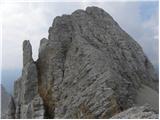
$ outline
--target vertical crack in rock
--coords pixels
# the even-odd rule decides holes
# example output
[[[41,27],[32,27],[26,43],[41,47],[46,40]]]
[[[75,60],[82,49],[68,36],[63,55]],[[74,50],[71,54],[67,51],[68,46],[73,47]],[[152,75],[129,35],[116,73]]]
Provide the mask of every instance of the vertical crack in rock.
[[[95,7],[87,7],[86,10],[77,10],[70,15],[63,15],[55,18],[52,25],[49,29],[49,34],[48,39],[44,38],[41,40],[39,50],[38,60],[34,62],[32,58],[32,51],[29,41],[24,41],[23,46],[23,67],[22,76],[14,83],[14,93],[13,100],[16,108],[10,114],[10,116],[15,116],[15,118],[110,118],[115,115],[130,108],[127,112],[132,113],[132,109],[137,109],[140,107],[132,108],[137,105],[138,105],[137,100],[141,99],[139,92],[143,92],[147,88],[150,92],[154,92],[154,94],[158,94],[158,78],[152,65],[136,41],[125,32],[111,16],[102,9]],[[147,100],[143,97],[145,103],[152,98],[151,95],[147,95]],[[155,112],[150,112],[145,117],[149,114],[153,115],[153,118],[156,118]],[[143,117],[143,111],[142,114],[138,114],[139,116]],[[150,102],[152,106],[155,106],[153,102]],[[137,114],[132,114],[137,118],[138,118]],[[8,108],[14,108],[12,105]],[[147,86],[144,88],[141,86]],[[11,115],[12,113],[16,115]]]
[[[52,77],[52,70],[51,72],[52,67],[50,54],[53,54],[54,52],[53,48],[49,45],[49,41],[45,38],[43,38],[40,42],[39,54],[39,58],[36,63],[37,67],[38,75],[38,91],[40,95],[43,100],[45,113],[44,114],[44,118],[54,118],[54,108],[55,104],[54,91],[54,77]]]

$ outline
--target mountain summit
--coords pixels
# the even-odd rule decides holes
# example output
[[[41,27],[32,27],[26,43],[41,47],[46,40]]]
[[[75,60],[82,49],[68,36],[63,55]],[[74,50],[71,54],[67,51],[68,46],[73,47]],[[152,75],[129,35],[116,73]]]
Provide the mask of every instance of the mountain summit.
[[[77,10],[70,15],[63,15],[55,18],[52,25],[49,29],[49,34],[48,39],[44,38],[40,41],[39,55],[37,61],[34,61],[32,57],[32,48],[29,41],[25,40],[23,44],[23,68],[21,77],[14,83],[14,95],[9,106],[9,110],[8,114],[9,118],[112,118],[157,118],[158,116],[157,112],[158,98],[158,78],[152,65],[146,56],[138,43],[123,30],[120,27],[116,21],[107,13],[103,9],[95,7],[87,7],[86,10]],[[145,98],[141,97],[147,91]],[[151,101],[156,98],[155,102]],[[154,95],[148,93],[154,93]]]

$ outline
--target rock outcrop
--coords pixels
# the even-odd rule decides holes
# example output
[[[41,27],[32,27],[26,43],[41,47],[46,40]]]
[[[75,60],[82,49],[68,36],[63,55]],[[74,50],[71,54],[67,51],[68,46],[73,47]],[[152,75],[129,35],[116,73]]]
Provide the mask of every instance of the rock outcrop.
[[[32,49],[31,45],[29,41],[25,40],[23,44],[23,65],[22,75],[14,84],[14,96],[10,103],[9,108],[13,108],[12,109],[12,110],[9,110],[8,115],[10,119],[11,117],[9,116],[12,116],[12,118],[16,118],[17,119],[22,118],[26,119],[27,118],[44,118],[44,110],[43,101],[38,92],[38,79],[37,68],[35,63],[32,58]],[[12,106],[16,106],[14,111],[13,109],[14,107]],[[16,113],[13,116],[13,111]],[[11,114],[12,112],[12,115]]]
[[[11,97],[10,95],[3,86],[4,85],[0,85],[1,89],[0,87],[1,99],[1,109],[0,114],[1,112],[1,118],[3,119],[7,117],[7,114],[9,101]]]
[[[10,97],[8,106],[7,117],[9,119],[14,119],[15,117],[15,110],[16,110],[13,98],[11,97]]]
[[[116,115],[111,118],[113,119],[136,119],[134,118],[139,119],[158,119],[158,114],[148,105],[143,105],[145,106],[135,107],[129,108],[128,110],[124,111],[123,112]]]
[[[54,19],[53,24],[49,29],[49,34],[48,39],[43,38],[40,43],[38,60],[34,62],[32,58],[32,51],[29,41],[24,41],[23,46],[23,69],[22,76],[15,83],[14,92],[15,118],[110,118],[115,115],[136,105],[136,98],[138,91],[143,85],[147,86],[157,92],[158,92],[158,78],[152,65],[145,55],[142,49],[136,41],[135,41],[123,30],[120,27],[108,13],[101,9],[96,7],[87,7],[86,10],[78,10],[69,15],[64,15],[60,17],[59,16]],[[137,118],[142,117],[133,114],[133,118]],[[128,110],[131,115],[133,110]],[[139,109],[138,107],[133,109]]]

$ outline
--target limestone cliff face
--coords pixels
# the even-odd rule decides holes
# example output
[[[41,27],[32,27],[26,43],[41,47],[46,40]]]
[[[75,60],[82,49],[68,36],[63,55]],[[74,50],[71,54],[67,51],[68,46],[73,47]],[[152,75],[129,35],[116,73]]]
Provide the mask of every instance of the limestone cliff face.
[[[40,43],[39,56],[37,61],[33,61],[31,46],[28,40],[23,42],[23,69],[22,76],[15,83],[13,100],[15,105],[15,114],[11,116],[18,118],[110,118],[114,115],[136,105],[136,99],[138,91],[143,85],[145,85],[157,92],[158,90],[158,76],[156,75],[152,65],[143,52],[142,48],[124,31],[120,27],[108,13],[101,9],[96,7],[89,7],[84,10],[78,10],[69,15],[64,15],[60,17],[56,17],[53,22],[53,24],[49,29],[49,34],[48,39],[43,38]],[[152,114],[156,114],[153,111]]]

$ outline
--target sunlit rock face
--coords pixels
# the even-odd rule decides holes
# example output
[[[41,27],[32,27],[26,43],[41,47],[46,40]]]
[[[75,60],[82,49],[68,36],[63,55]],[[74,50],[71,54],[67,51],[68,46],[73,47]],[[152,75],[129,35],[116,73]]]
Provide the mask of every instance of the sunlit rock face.
[[[87,7],[86,10],[78,10],[69,15],[58,16],[54,20],[52,25],[49,29],[49,34],[48,39],[44,38],[40,41],[39,56],[37,61],[33,61],[32,56],[32,48],[28,40],[23,42],[23,67],[22,76],[15,83],[13,101],[12,101],[15,106],[15,113],[12,117],[19,118],[109,118],[134,106],[137,104],[136,100],[139,90],[144,85],[148,87],[158,94],[158,78],[152,65],[143,52],[142,48],[123,30],[120,27],[112,17],[102,9],[95,7]],[[154,118],[158,114],[151,109]],[[134,117],[138,118],[136,114]],[[138,107],[133,109],[139,109]]]

